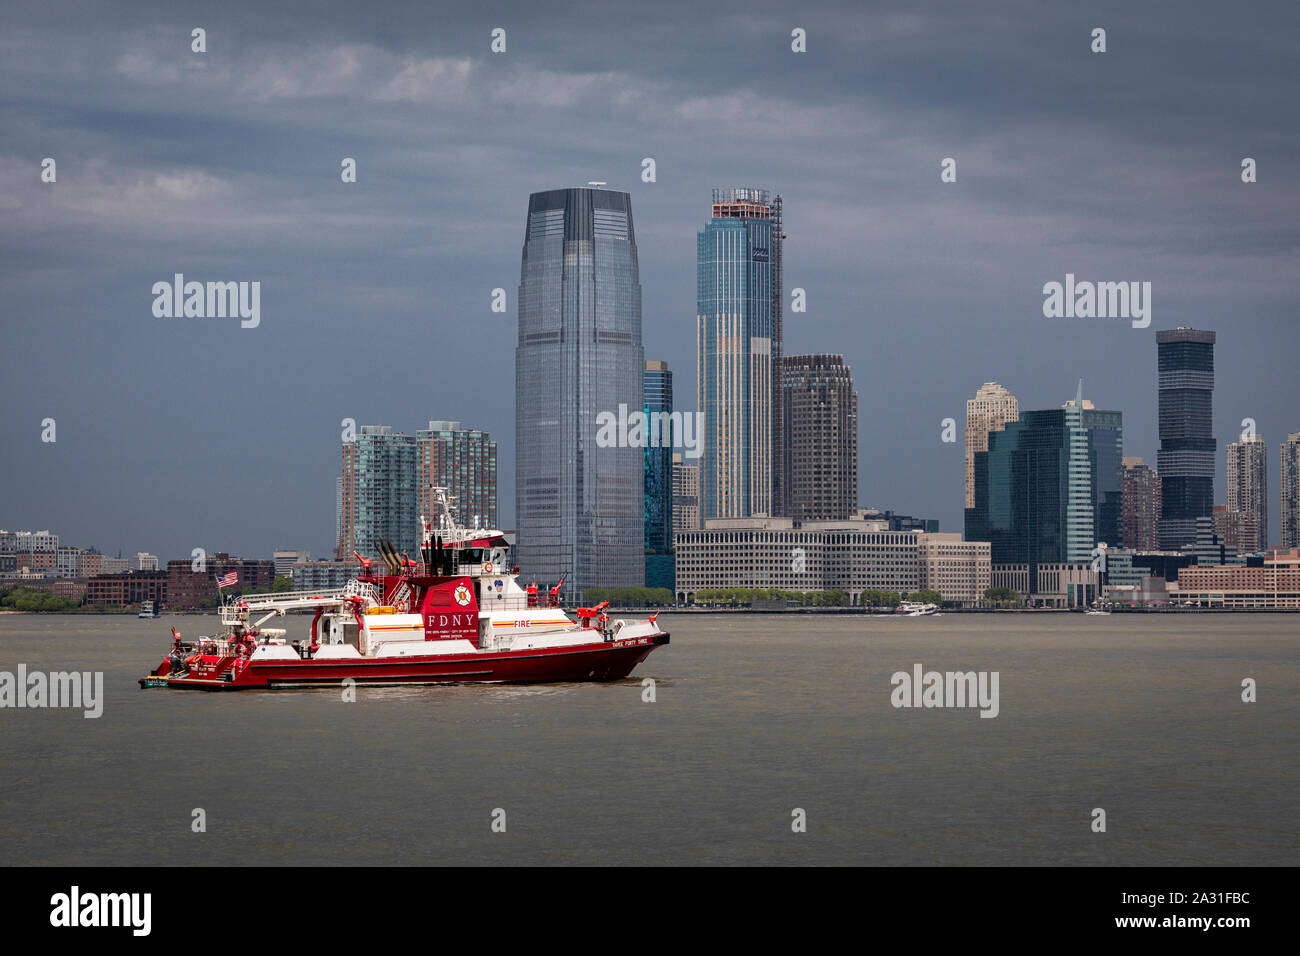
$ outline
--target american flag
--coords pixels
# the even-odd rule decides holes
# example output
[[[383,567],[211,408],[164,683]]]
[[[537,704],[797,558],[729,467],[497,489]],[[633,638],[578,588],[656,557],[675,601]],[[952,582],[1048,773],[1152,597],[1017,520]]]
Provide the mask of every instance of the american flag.
[[[230,571],[218,579],[218,589],[234,586],[237,582],[237,573],[234,571]]]

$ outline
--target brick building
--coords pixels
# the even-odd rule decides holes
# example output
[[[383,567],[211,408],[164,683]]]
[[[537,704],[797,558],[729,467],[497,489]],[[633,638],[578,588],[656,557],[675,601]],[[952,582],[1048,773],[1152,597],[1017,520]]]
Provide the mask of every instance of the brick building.
[[[122,606],[138,604],[142,601],[153,601],[156,608],[167,604],[167,573],[160,571],[136,571],[116,574],[105,574],[89,578],[86,583],[86,603],[99,606]]]
[[[227,593],[241,593],[251,590],[269,591],[273,586],[275,574],[274,561],[265,559],[242,559],[223,552],[207,553],[203,570],[193,570],[193,559],[176,559],[168,561],[166,573],[166,605],[175,609],[196,609],[204,606],[204,602],[215,602],[218,596],[217,578],[233,570],[237,575],[237,585],[231,589],[225,589]]]

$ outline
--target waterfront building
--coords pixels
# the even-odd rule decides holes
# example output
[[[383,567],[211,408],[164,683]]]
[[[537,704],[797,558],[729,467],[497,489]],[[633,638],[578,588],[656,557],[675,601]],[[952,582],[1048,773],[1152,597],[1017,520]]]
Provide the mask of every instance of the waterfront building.
[[[991,579],[989,543],[963,541],[959,535],[889,530],[888,521],[853,518],[845,520],[805,521],[781,517],[741,519],[705,519],[701,529],[677,532],[677,599],[686,602],[698,591],[736,587],[800,591],[844,591],[849,603],[856,604],[864,590],[889,591],[904,595],[927,587],[939,591],[945,600],[970,605],[982,601]]]
[[[251,591],[270,591],[274,585],[275,566],[272,560],[238,558],[224,552],[207,552],[201,566],[196,569],[192,558],[168,560],[166,572],[167,606],[178,609],[197,609],[217,601],[220,596]],[[238,576],[234,588],[218,589],[218,578],[232,571]]]
[[[938,591],[945,601],[974,606],[983,601],[985,591],[991,587],[991,554],[989,542],[967,542],[958,533],[920,533],[918,539],[920,574],[920,588]]]
[[[1090,562],[1084,562],[998,563],[991,564],[991,587],[1012,589],[1030,606],[1064,608],[1091,606],[1100,597],[1104,584],[1102,572]]]
[[[155,569],[149,570],[132,570],[119,573],[102,574],[87,578],[85,585],[85,600],[87,604],[99,606],[118,606],[137,605],[144,601],[153,601],[156,608],[160,609],[168,604],[167,586],[168,572]]]
[[[1178,573],[1177,602],[1188,606],[1263,609],[1300,609],[1300,549],[1288,549],[1266,553],[1261,566],[1198,565],[1185,568]]]
[[[893,591],[904,595],[921,587],[919,532],[887,532],[877,523],[851,520],[798,522],[789,517],[736,519],[702,519],[702,529],[677,533],[677,571],[676,590],[679,601],[689,601],[696,591],[732,587],[798,591],[843,590],[854,604],[863,590]]]

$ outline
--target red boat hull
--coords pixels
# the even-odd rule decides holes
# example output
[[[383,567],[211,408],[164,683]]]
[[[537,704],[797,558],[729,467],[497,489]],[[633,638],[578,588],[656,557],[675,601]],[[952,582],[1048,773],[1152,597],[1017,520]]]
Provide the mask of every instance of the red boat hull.
[[[622,641],[600,642],[570,647],[468,654],[392,658],[327,660],[257,661],[238,666],[234,658],[215,660],[208,676],[167,676],[161,666],[154,676],[140,679],[141,686],[165,686],[183,689],[224,690],[300,688],[339,685],[348,678],[361,686],[455,683],[520,683],[610,681],[625,677],[657,647],[670,642],[667,632]]]

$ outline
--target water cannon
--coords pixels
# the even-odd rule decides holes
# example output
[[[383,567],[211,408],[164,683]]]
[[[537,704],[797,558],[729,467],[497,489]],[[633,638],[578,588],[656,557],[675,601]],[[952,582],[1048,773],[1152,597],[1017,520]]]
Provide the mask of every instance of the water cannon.
[[[591,619],[600,617],[604,619],[601,613],[609,604],[609,601],[604,601],[599,604],[589,608],[581,608],[576,611],[576,615],[582,620],[584,627],[590,627]]]

